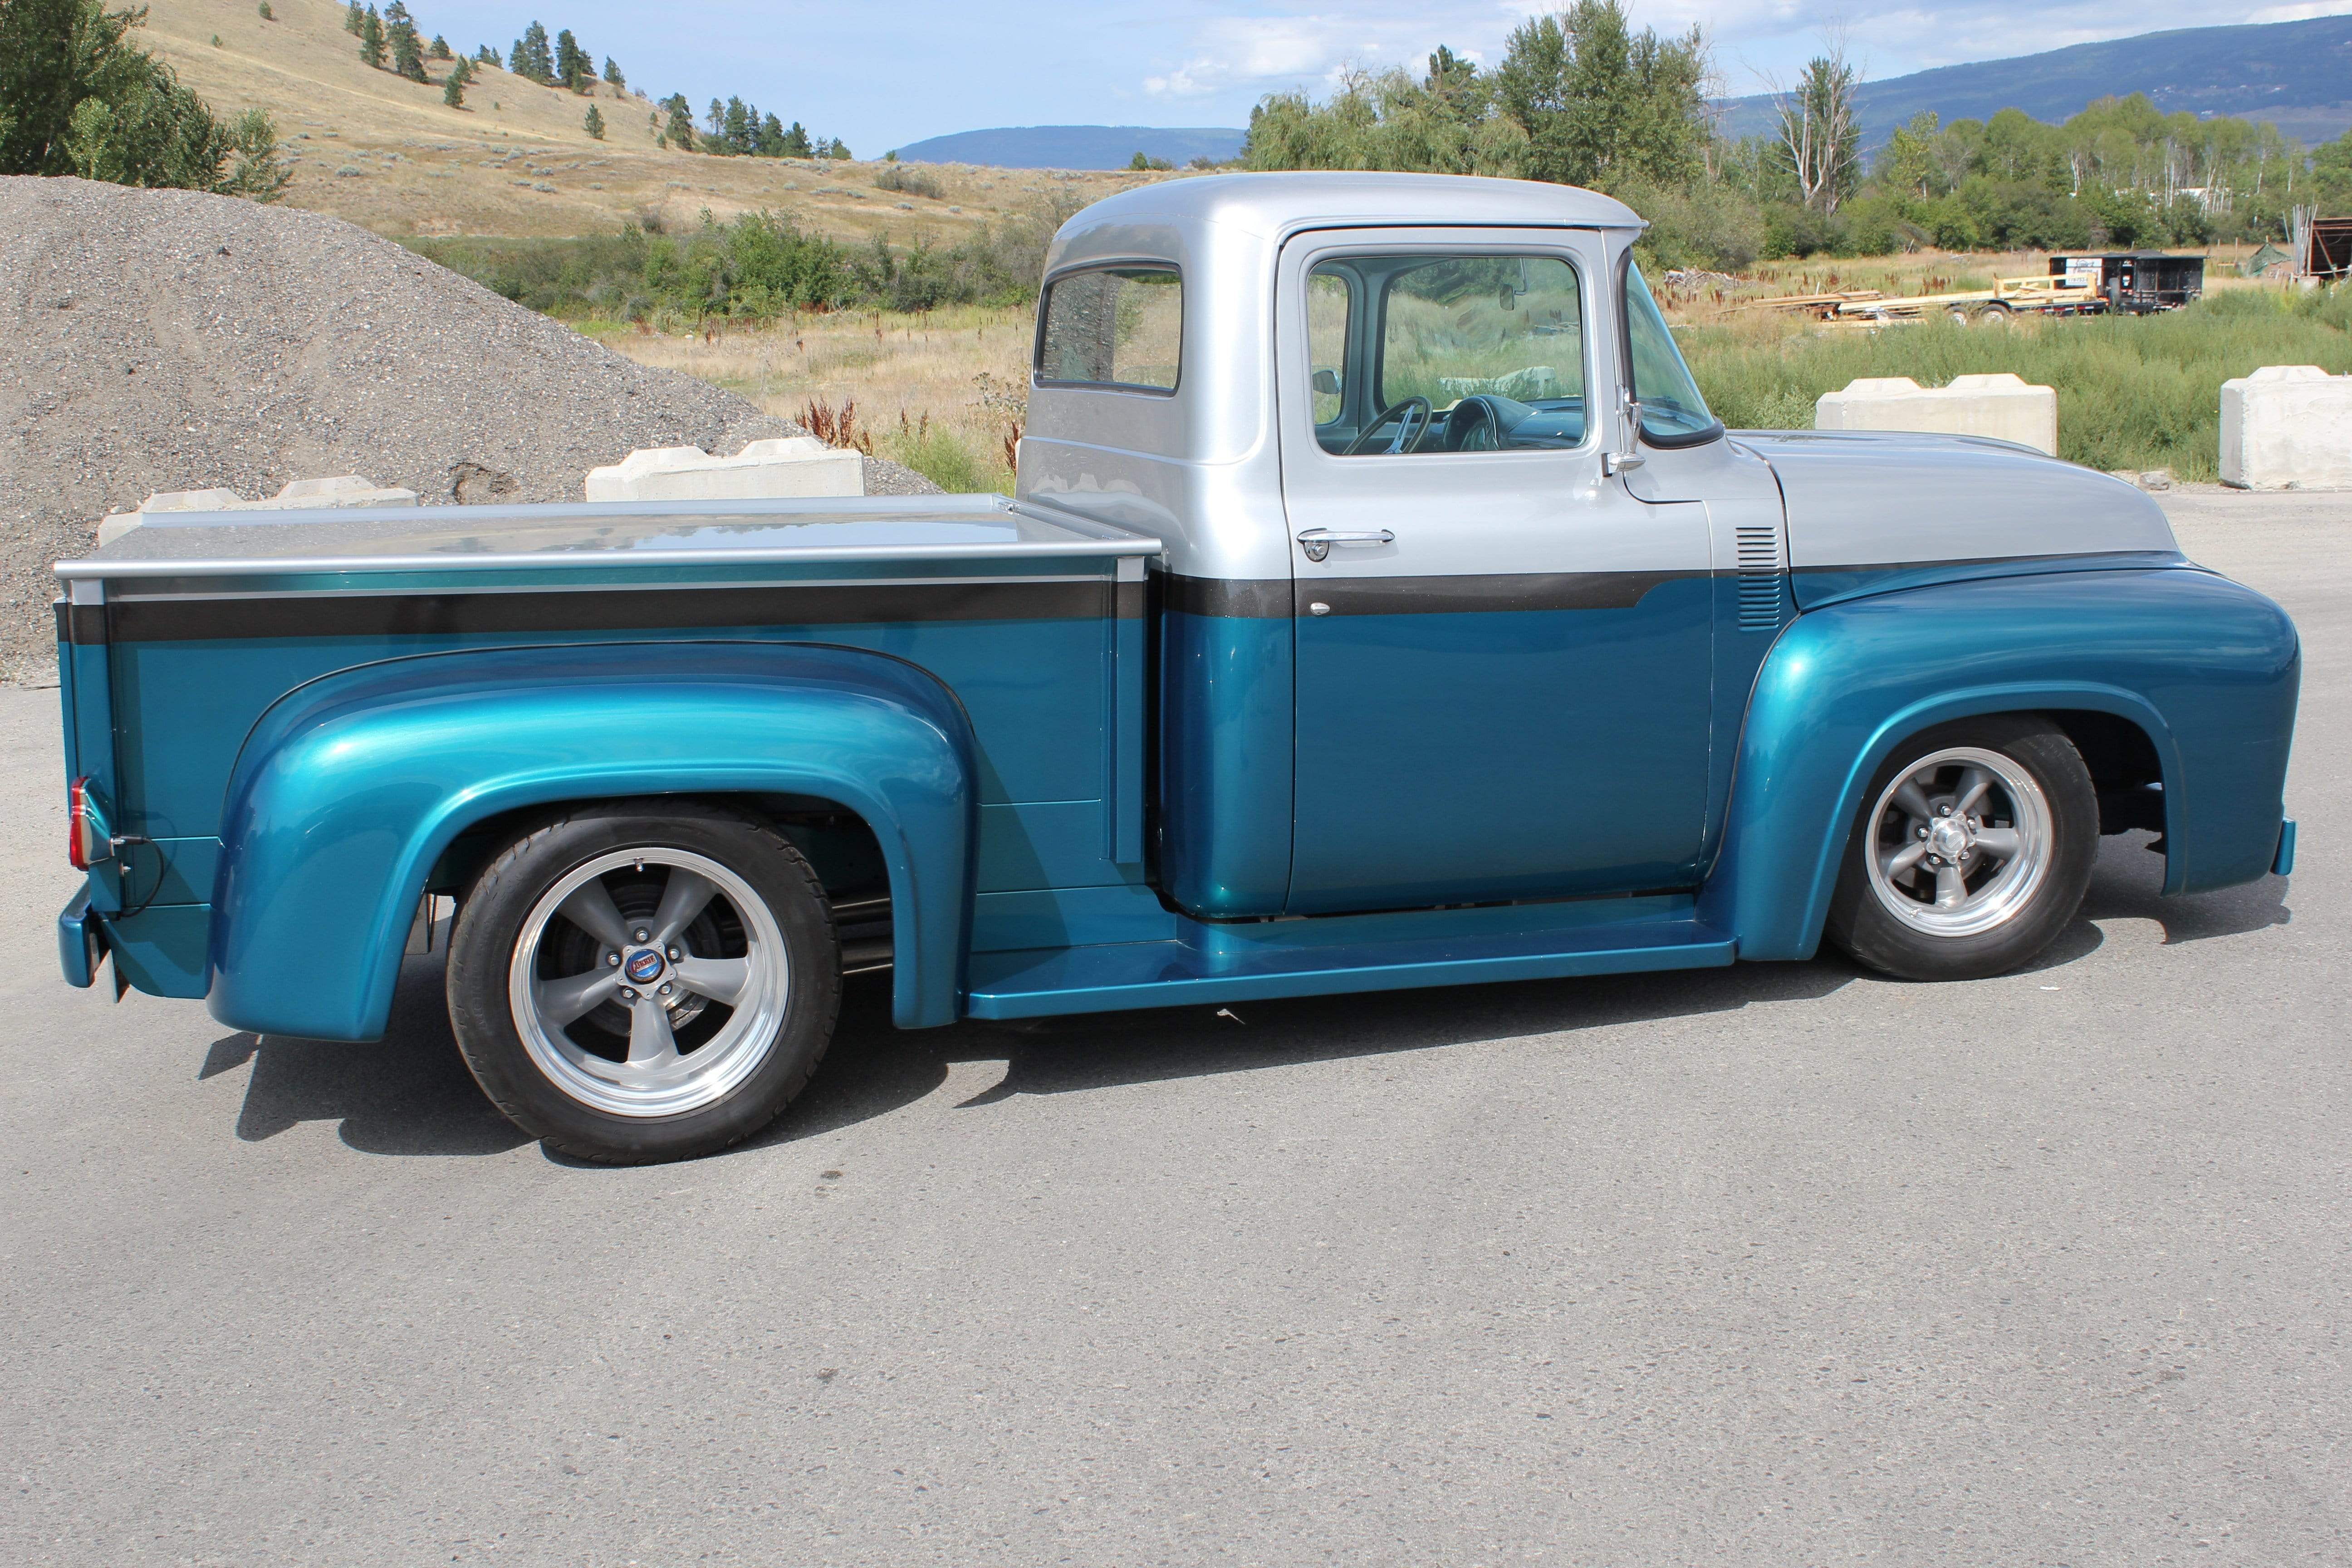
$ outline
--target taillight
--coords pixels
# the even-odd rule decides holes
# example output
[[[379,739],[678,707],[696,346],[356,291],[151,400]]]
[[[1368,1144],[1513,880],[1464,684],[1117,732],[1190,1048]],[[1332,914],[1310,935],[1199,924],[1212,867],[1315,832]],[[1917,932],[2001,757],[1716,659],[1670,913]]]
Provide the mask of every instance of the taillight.
[[[102,858],[96,851],[103,847],[103,840],[90,804],[88,776],[73,779],[69,791],[69,860],[75,868],[87,871],[96,859]]]

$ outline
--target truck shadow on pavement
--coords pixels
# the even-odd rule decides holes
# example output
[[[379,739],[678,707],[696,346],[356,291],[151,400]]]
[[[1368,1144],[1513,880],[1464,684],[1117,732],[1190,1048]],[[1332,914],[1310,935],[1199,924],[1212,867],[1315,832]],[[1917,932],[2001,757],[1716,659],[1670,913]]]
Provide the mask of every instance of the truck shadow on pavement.
[[[975,1109],[1019,1095],[1068,1092],[1698,1016],[1736,1014],[1752,1004],[1822,999],[1852,984],[1890,984],[1828,952],[1813,962],[1279,1000],[900,1032],[891,1026],[887,975],[859,976],[847,986],[835,1040],[808,1092],[747,1150],[787,1144],[898,1112],[941,1091],[965,1063],[1004,1063],[1002,1079],[956,1103]],[[358,1152],[392,1155],[455,1156],[506,1153],[529,1142],[479,1093],[449,1034],[438,960],[411,959],[404,966],[386,1039],[370,1046],[236,1034],[214,1042],[198,1076],[206,1079],[250,1064],[236,1137],[261,1142],[309,1121],[339,1121],[341,1142]],[[2101,921],[2145,919],[2160,922],[2168,945],[2287,923],[2286,879],[2276,878],[2212,894],[2170,900],[2158,896],[2165,864],[2137,833],[2105,841],[2082,915],[2032,968],[2041,972],[2079,962],[2102,945]]]

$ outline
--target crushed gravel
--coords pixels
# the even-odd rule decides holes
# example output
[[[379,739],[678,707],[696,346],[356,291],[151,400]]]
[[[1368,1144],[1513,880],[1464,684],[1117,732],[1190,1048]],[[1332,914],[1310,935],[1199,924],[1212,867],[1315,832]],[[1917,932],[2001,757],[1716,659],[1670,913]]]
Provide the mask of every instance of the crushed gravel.
[[[196,193],[140,190],[68,178],[0,177],[0,681],[43,684],[55,680],[52,562],[86,552],[103,513],[134,508],[151,492],[226,487],[250,499],[274,494],[289,480],[353,473],[416,491],[424,504],[579,500],[587,468],[617,461],[634,448],[688,444],[731,454],[750,440],[804,434],[801,427],[695,378],[641,365],[366,230],[318,214]],[[899,464],[866,459],[868,494],[933,493],[937,487]]]

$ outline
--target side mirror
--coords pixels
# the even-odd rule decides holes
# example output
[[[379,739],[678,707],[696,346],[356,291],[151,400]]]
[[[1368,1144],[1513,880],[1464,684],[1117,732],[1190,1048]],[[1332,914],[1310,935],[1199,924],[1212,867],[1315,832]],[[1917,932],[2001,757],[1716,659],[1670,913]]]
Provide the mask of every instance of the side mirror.
[[[1312,390],[1318,395],[1339,396],[1342,392],[1341,384],[1338,374],[1335,370],[1326,367],[1313,370],[1311,380]]]
[[[1602,466],[1604,475],[1615,475],[1643,467],[1647,460],[1639,451],[1641,405],[1629,387],[1621,390],[1619,396],[1621,439],[1622,449],[1604,451]]]

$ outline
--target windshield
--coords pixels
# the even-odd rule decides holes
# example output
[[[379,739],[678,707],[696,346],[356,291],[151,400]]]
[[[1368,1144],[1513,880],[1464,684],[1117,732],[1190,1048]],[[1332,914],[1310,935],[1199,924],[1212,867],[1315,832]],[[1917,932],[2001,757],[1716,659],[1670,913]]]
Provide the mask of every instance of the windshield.
[[[1636,265],[1627,264],[1625,292],[1633,390],[1640,405],[1643,437],[1661,445],[1680,445],[1712,436],[1719,427],[1698,390]]]

